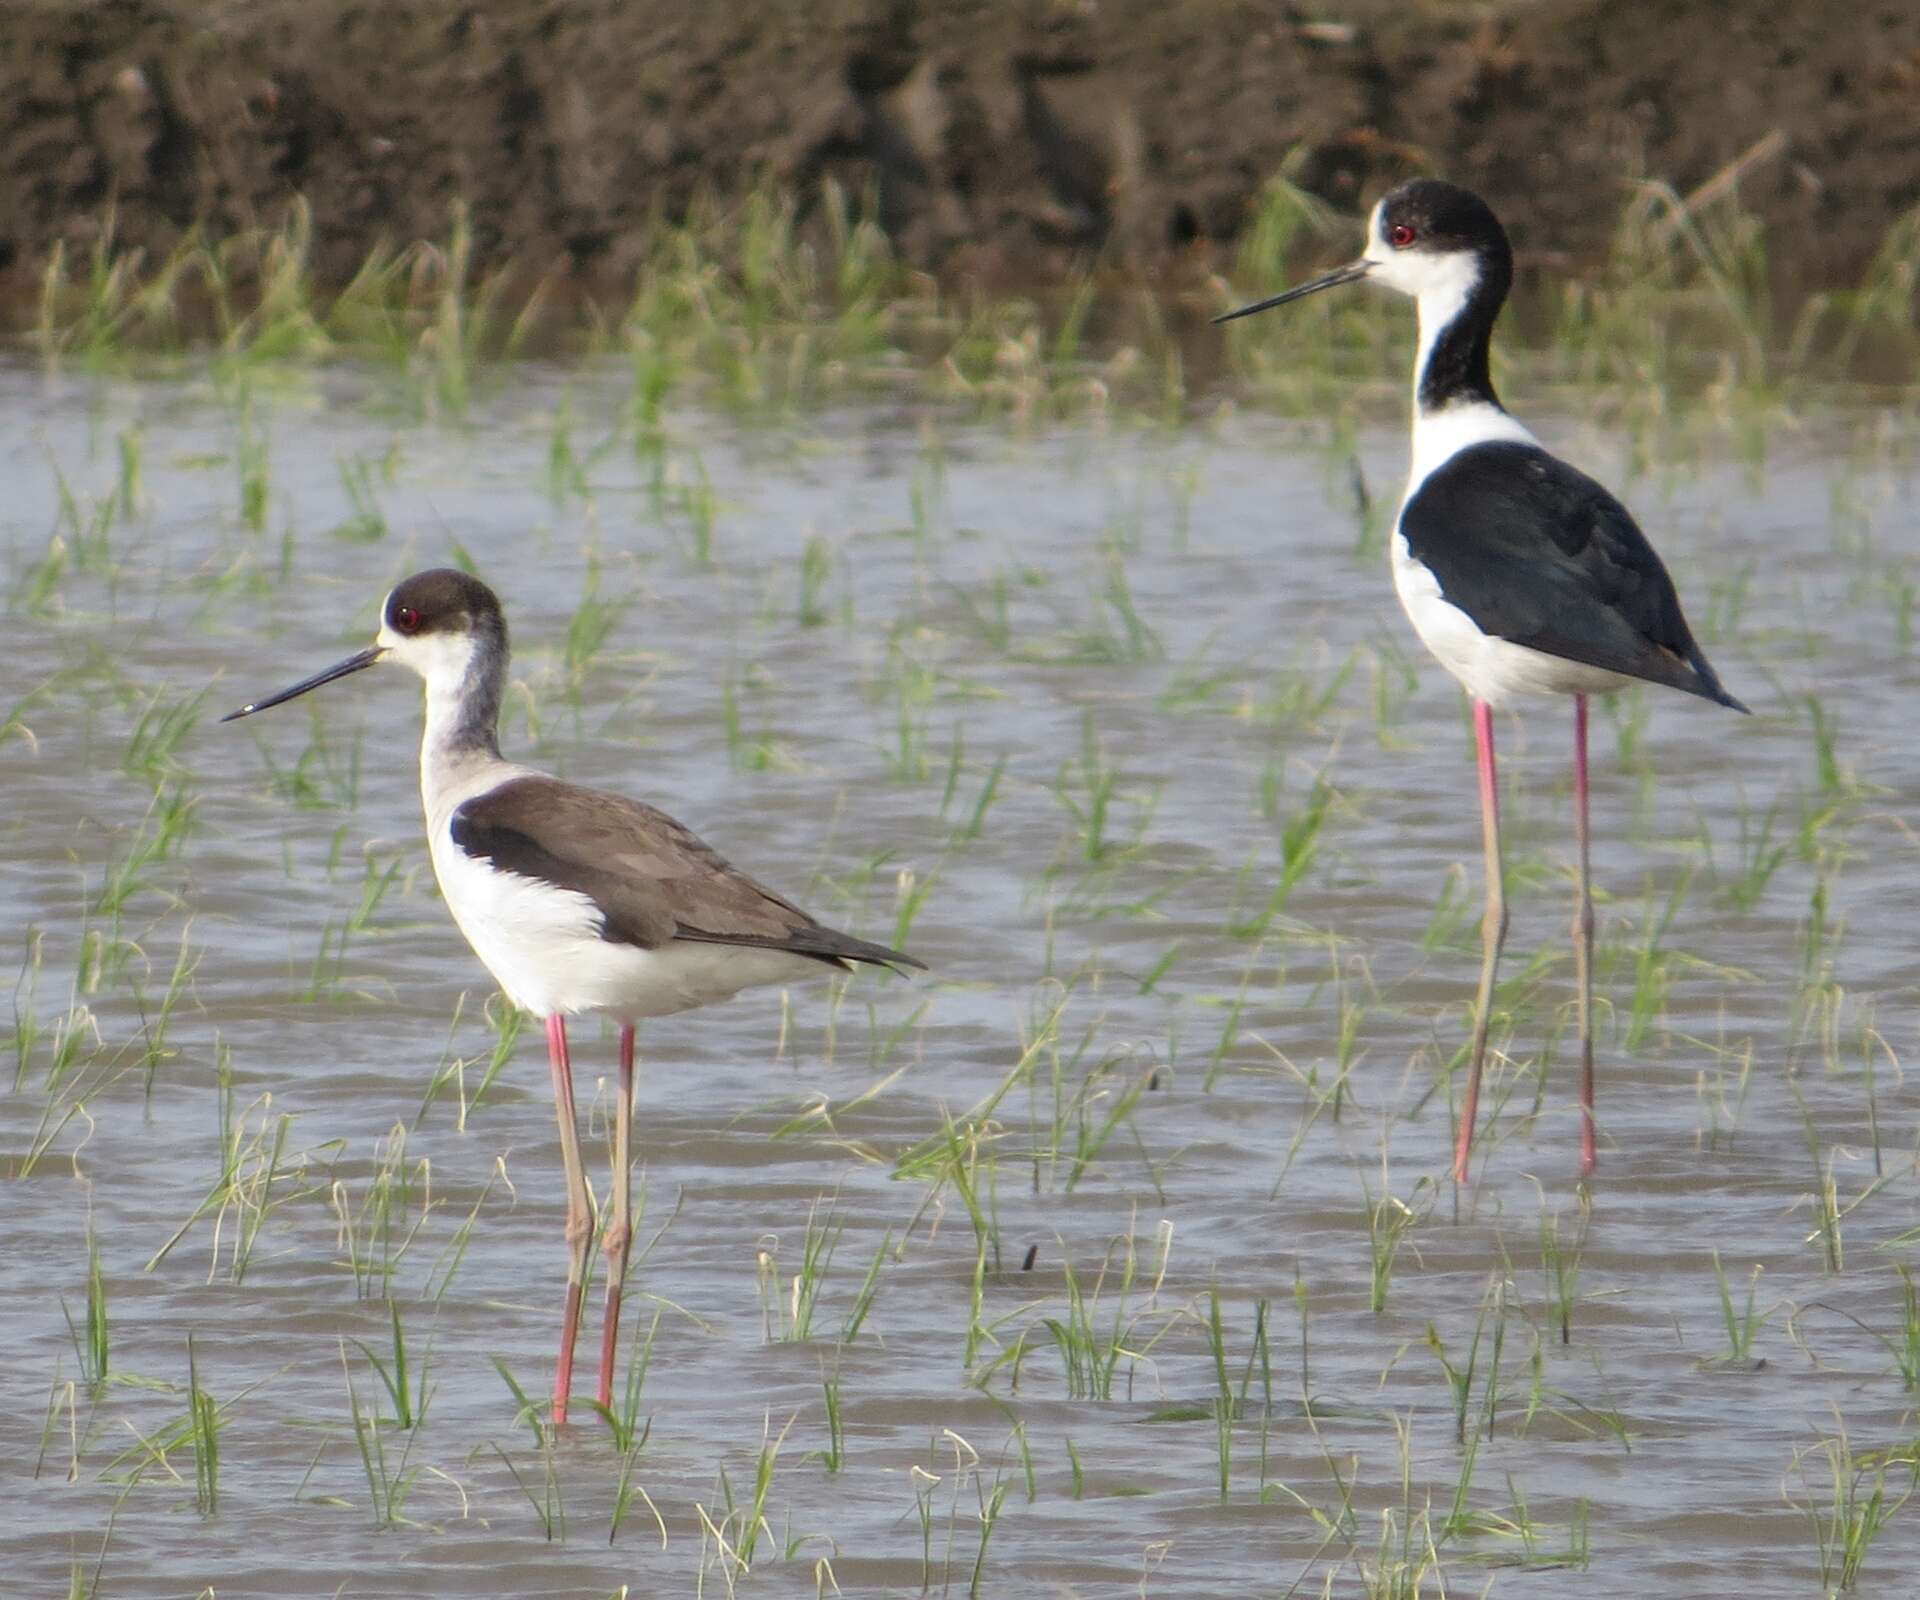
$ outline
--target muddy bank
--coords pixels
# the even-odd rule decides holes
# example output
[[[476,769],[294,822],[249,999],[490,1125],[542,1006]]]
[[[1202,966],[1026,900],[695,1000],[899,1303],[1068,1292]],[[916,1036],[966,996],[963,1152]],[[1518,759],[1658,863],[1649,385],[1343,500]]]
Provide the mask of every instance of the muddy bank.
[[[1902,210],[1920,201],[1920,10],[1910,5],[1550,4],[1418,7],[1364,0],[1309,11],[1271,0],[1090,0],[1078,5],[747,0],[725,5],[609,0],[246,0],[124,0],[88,5],[15,0],[0,18],[0,270],[26,284],[58,240],[86,248],[111,214],[121,242],[162,253],[197,223],[214,235],[281,220],[296,194],[312,203],[321,272],[346,276],[374,242],[440,236],[456,198],[470,203],[481,261],[616,280],[637,259],[651,219],[768,179],[809,192],[827,177],[872,193],[902,256],[933,269],[1053,277],[1096,254],[1144,271],[1239,232],[1261,182],[1297,149],[1304,185],[1346,207],[1408,170],[1436,170],[1482,189],[1513,221],[1521,250],[1580,258],[1602,249],[1622,207],[1622,178],[1644,174],[1691,190],[1776,133],[1741,178],[1740,198],[1769,221],[1773,262],[1805,286],[1849,281]]]

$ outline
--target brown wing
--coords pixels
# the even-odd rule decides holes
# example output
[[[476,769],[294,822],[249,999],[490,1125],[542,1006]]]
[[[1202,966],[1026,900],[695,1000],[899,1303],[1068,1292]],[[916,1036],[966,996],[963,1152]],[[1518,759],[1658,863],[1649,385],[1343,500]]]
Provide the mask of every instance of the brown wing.
[[[494,867],[588,896],[602,912],[604,938],[654,950],[675,939],[785,950],[835,965],[865,962],[913,968],[923,964],[897,951],[827,928],[796,906],[742,873],[672,817],[648,805],[539,776],[518,777],[457,807],[450,822],[451,838],[461,851]]]

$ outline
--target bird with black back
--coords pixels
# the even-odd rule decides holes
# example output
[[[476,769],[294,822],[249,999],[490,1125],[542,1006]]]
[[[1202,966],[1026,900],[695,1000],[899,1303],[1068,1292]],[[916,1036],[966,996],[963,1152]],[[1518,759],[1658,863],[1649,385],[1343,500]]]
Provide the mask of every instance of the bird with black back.
[[[1392,190],[1372,208],[1362,256],[1330,273],[1215,319],[1227,322],[1351,282],[1379,284],[1415,299],[1419,334],[1413,377],[1412,464],[1390,544],[1394,589],[1419,638],[1471,698],[1479,769],[1486,879],[1481,967],[1453,1167],[1456,1182],[1467,1182],[1500,953],[1507,930],[1492,712],[1524,694],[1561,694],[1573,699],[1577,904],[1574,923],[1580,1059],[1581,1175],[1591,1175],[1597,1161],[1591,999],[1594,919],[1589,888],[1588,698],[1647,681],[1743,712],[1748,709],[1726,690],[1686,624],[1672,579],[1630,513],[1605,487],[1550,452],[1499,403],[1490,373],[1491,335],[1513,280],[1513,254],[1502,224],[1477,194],[1437,179],[1416,179]]]

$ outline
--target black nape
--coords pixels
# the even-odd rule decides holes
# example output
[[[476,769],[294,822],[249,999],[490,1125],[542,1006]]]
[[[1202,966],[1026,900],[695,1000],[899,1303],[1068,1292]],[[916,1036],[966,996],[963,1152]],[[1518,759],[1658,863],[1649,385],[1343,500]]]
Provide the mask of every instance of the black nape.
[[[1505,292],[1503,287],[1489,304],[1482,304],[1488,287],[1483,279],[1461,309],[1437,336],[1419,378],[1418,401],[1423,410],[1437,410],[1453,404],[1477,402],[1500,406],[1490,375],[1490,349],[1493,321]]]

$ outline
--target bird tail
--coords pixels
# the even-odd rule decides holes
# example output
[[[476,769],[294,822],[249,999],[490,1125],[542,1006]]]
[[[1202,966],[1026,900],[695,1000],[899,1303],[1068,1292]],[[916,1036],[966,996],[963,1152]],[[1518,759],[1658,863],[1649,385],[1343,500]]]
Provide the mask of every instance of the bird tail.
[[[1719,704],[1744,714],[1751,714],[1749,707],[1727,691],[1703,653],[1696,645],[1689,652],[1687,661],[1699,680],[1695,692]]]

